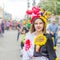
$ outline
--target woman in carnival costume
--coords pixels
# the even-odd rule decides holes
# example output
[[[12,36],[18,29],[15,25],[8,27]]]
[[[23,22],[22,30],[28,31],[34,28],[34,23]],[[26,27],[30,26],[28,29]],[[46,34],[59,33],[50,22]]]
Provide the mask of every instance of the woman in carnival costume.
[[[58,60],[58,58],[57,58],[55,50],[53,49],[53,45],[52,36],[51,35],[46,33],[46,29],[47,19],[43,16],[35,14],[37,15],[33,16],[33,18],[31,20],[32,26],[31,24],[30,32],[26,34],[25,42],[23,50],[23,58],[21,59],[26,60],[33,60],[31,59],[36,60]],[[39,14],[40,14],[40,13],[39,12]]]

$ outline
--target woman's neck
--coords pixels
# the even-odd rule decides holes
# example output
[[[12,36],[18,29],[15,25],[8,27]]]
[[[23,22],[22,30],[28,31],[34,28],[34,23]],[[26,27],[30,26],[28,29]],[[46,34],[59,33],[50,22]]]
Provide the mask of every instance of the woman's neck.
[[[36,31],[35,32],[36,35],[43,34],[43,32],[41,30],[40,32]]]

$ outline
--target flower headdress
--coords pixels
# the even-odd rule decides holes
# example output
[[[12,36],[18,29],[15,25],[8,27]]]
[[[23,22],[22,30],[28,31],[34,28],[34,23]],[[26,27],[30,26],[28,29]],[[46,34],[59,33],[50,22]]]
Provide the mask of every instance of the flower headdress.
[[[37,18],[38,18],[42,19],[45,23],[46,24],[49,17],[50,17],[51,13],[51,12],[44,10],[43,10],[36,6],[35,6],[31,8],[33,9],[31,10],[27,10],[26,13],[31,16],[31,23],[33,23],[33,21]]]

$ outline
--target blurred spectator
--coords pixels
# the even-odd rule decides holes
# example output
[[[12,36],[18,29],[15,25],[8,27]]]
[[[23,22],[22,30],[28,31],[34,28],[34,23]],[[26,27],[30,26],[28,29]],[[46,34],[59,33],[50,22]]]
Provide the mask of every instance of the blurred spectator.
[[[22,52],[23,54],[22,50],[24,46],[25,38],[27,31],[26,27],[23,27],[21,35],[20,34],[19,40],[21,44],[20,47],[21,45],[21,54],[20,52],[21,55],[20,56],[22,57]]]
[[[20,35],[22,30],[20,24],[20,22],[17,26],[18,33],[17,37],[17,41],[19,39],[19,35]]]
[[[2,33],[4,33],[4,21],[2,21],[1,24]]]
[[[15,30],[16,28],[16,21],[14,21],[16,20],[12,21],[12,29]]]
[[[6,23],[6,29],[9,30],[10,24],[10,22],[8,20]]]
[[[12,28],[12,21],[10,21],[10,28]]]
[[[49,24],[47,28],[48,32],[52,34],[54,37],[54,43],[53,41],[55,47],[57,44],[57,38],[58,26],[56,23],[56,21],[57,20],[53,19],[50,24]]]
[[[21,46],[21,50],[23,48],[24,44],[25,37],[27,30],[25,27],[23,27],[22,32],[20,36]]]

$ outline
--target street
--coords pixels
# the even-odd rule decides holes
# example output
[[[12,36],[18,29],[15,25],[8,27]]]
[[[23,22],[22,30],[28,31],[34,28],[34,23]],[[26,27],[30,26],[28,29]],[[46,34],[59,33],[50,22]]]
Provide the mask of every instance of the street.
[[[11,31],[5,31],[4,36],[5,37],[0,37],[0,60],[20,60],[20,54],[19,50],[16,39],[17,33],[17,31],[9,30]]]
[[[16,39],[17,35],[17,31],[15,30],[8,30],[10,31],[5,31],[4,36],[2,38],[0,35],[0,60],[21,60],[20,55],[20,48],[18,43]],[[57,44],[57,55],[59,58],[59,60],[60,60],[60,50],[59,52],[60,48],[60,44]],[[58,41],[59,43],[59,40]]]

